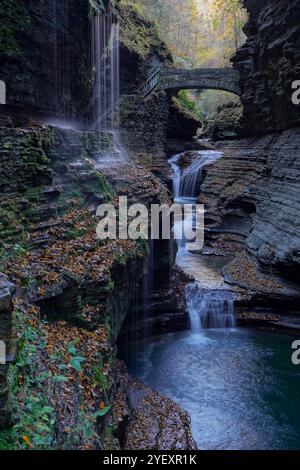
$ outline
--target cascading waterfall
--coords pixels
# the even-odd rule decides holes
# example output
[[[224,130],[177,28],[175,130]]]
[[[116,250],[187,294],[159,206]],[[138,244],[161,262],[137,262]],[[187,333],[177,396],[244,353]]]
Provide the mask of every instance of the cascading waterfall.
[[[214,151],[196,151],[197,158],[186,168],[182,172],[178,163],[184,154],[174,155],[169,161],[174,173],[173,182],[174,200],[186,199],[194,199],[198,196],[197,191],[197,184],[201,176],[203,168],[221,158],[222,153]]]
[[[234,305],[234,298],[232,292],[225,290],[207,290],[201,287],[201,283],[197,282],[186,287],[186,301],[190,319],[192,333],[200,333],[203,329],[212,328],[232,328],[235,326]],[[195,160],[188,167],[181,171],[179,163],[184,154],[175,155],[168,161],[173,170],[173,192],[175,202],[183,204],[195,202],[198,196],[197,191],[198,184],[203,168],[221,158],[222,153],[214,151],[199,151]],[[178,249],[177,262],[184,257],[198,256],[187,252],[185,240],[178,240]],[[192,217],[192,213],[188,213],[185,217]],[[174,226],[174,232],[179,228]]]
[[[222,290],[217,290],[208,291],[201,289],[201,286],[197,284],[192,284],[187,287],[186,292],[186,300],[191,322],[191,329],[193,333],[200,333],[202,329],[215,328],[232,328],[235,326],[234,307],[234,299],[233,295],[230,291]]]
[[[170,164],[173,171],[173,196],[175,200],[179,198],[180,192],[181,172],[180,168],[178,164],[182,154],[178,154],[169,159],[169,164]]]

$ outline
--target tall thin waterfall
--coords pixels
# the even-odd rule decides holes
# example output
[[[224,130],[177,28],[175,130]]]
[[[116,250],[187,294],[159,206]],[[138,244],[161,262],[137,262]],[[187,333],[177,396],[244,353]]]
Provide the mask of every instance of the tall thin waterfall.
[[[107,11],[99,10],[94,9],[94,15],[92,19],[92,67],[94,86],[93,100],[94,116],[94,124],[95,130],[102,130],[106,131],[109,128],[113,128],[118,119],[117,112],[120,96],[119,87],[119,77],[120,73],[119,64],[119,24],[114,14],[111,1],[107,7]]]
[[[173,171],[173,193],[174,199],[178,198],[180,194],[181,171],[179,166],[178,163],[182,155],[183,154],[178,154],[169,159],[169,164],[170,164]]]
[[[57,7],[56,0],[52,0],[53,20],[53,53],[54,75],[54,91],[55,89],[53,100],[54,98],[54,107],[55,111],[58,111],[58,96],[59,92],[58,77],[58,42],[57,21]]]
[[[69,32],[70,24],[69,18],[70,14],[70,9],[69,0],[52,0],[53,28],[53,58],[54,74],[53,72],[54,84],[53,103],[55,111],[65,119],[70,114],[72,109],[71,86],[71,51],[70,36]]]
[[[149,247],[149,253],[146,260],[145,271],[143,279],[143,311],[144,331],[144,335],[146,336],[150,335],[150,330],[149,319],[151,311],[151,304],[153,296],[153,275],[154,253],[153,240],[150,240]]]

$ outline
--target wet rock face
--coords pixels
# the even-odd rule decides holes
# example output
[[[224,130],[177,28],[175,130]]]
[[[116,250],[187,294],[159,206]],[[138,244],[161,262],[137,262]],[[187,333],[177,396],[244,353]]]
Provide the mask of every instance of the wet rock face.
[[[168,121],[167,134],[168,138],[172,138],[188,140],[192,140],[194,136],[196,136],[198,130],[201,125],[200,121],[194,118],[192,114],[187,112],[185,109],[179,106],[176,100],[171,100],[169,107],[169,117]]]
[[[300,134],[298,130],[284,131],[281,135],[270,135],[260,139],[250,139],[223,143],[220,150],[224,151],[224,157],[211,167],[207,169],[207,175],[203,185],[201,198],[207,205],[207,221],[211,223],[221,232],[235,234],[241,236],[249,252],[267,269],[274,268],[280,272],[283,277],[295,277],[295,273],[300,270],[299,205],[299,195],[300,191],[299,182],[299,156]]]
[[[130,450],[194,450],[197,448],[190,431],[190,419],[187,413],[176,404],[169,399],[155,392],[137,380],[130,378],[127,385],[127,393],[132,416],[126,431],[125,443],[124,448]]]
[[[216,115],[212,121],[208,121],[204,123],[203,136],[206,136],[215,140],[229,140],[237,137],[237,133],[239,126],[240,120],[242,116],[243,110],[238,102],[233,101],[231,102],[219,107]]]
[[[12,296],[15,290],[15,286],[11,283],[6,275],[0,273],[0,341],[4,341],[7,348],[9,341],[10,337],[12,328],[12,317],[13,307]],[[6,377],[7,373],[8,366],[0,363],[0,430],[6,426],[9,419],[9,415],[6,410],[6,402],[8,393],[8,389]]]
[[[118,1],[117,8],[119,12],[120,24],[120,86],[122,94],[129,94],[136,93],[137,89],[149,76],[154,70],[164,65],[172,63],[172,57],[168,48],[159,35],[153,22],[137,12],[137,9],[123,2],[120,4]]]
[[[12,311],[13,310],[12,299],[12,294],[14,293],[15,287],[13,283],[9,282],[8,277],[0,272],[0,313]]]
[[[158,91],[151,95],[149,99],[145,100],[140,95],[127,95],[122,97],[120,117],[123,141],[129,153],[136,162],[151,170],[154,174],[163,178],[169,173],[169,167],[165,158],[165,150],[164,145],[166,141],[166,130],[168,118],[168,101],[166,95],[163,91]]]
[[[292,83],[300,78],[300,4],[298,0],[269,0],[265,2],[258,0],[244,0],[244,3],[250,14],[249,20],[245,28],[247,42],[237,53],[233,60],[234,67],[240,72],[242,92],[242,100],[244,107],[244,116],[242,124],[243,133],[249,134],[261,134],[276,130],[281,130],[300,125],[299,106],[292,104]]]
[[[103,201],[103,195],[99,190],[101,183],[99,176],[89,160],[102,155],[111,148],[111,136],[107,134],[96,134],[92,132],[79,132],[48,127],[30,129],[0,128],[0,246],[3,251],[2,242],[25,242],[28,224],[44,221],[66,212],[72,208],[81,206],[83,201],[88,204],[95,204]],[[38,245],[43,240],[36,240]]]
[[[123,2],[118,5],[120,20],[120,89],[122,97],[120,104],[120,125],[122,132],[123,142],[132,158],[164,179],[168,173],[169,169],[165,159],[165,151],[164,146],[166,139],[166,134],[169,106],[167,96],[163,90],[159,90],[149,96],[145,99],[139,92],[140,88],[153,71],[163,66],[172,64],[171,52],[159,36],[154,24],[129,5]]]
[[[9,30],[4,38],[1,37],[0,79],[5,81],[7,85],[7,104],[50,113],[71,117],[81,117],[87,112],[88,98],[90,91],[90,30],[88,12],[88,0],[54,0],[49,2],[33,0],[11,1],[4,0],[1,4],[1,18],[2,22],[9,25]]]
[[[59,362],[73,339],[77,337],[86,357],[91,357],[85,349],[88,343],[92,349],[93,363],[88,363],[90,383],[77,379],[69,390],[70,407],[66,407],[60,398],[65,381],[54,385],[56,374],[49,374],[49,389],[53,390],[53,395],[44,397],[44,384],[36,376],[33,380],[35,392],[49,403],[55,403],[56,428],[49,431],[49,447],[55,444],[63,448],[101,448],[108,430],[105,420],[99,423],[99,434],[95,434],[92,440],[83,440],[79,403],[83,403],[84,417],[94,412],[101,403],[111,403],[113,409],[117,392],[118,372],[113,366],[117,339],[121,331],[125,317],[134,308],[138,290],[142,288],[148,250],[146,244],[125,240],[98,241],[95,231],[98,221],[94,210],[100,202],[113,200],[118,194],[127,195],[130,202],[157,203],[169,202],[168,191],[157,178],[140,166],[129,164],[97,170],[97,159],[108,155],[107,150],[111,150],[111,138],[110,134],[64,130],[56,128],[1,128],[0,175],[0,240],[1,256],[6,250],[7,254],[2,260],[4,276],[0,276],[0,340],[8,338],[9,352],[20,344],[18,338],[32,327],[38,332],[21,347],[35,347],[36,354],[34,362],[39,372],[44,371],[54,363],[44,357],[44,349],[38,346],[45,333],[50,348],[48,357],[59,357]],[[161,314],[155,320],[155,331],[170,328],[174,321],[181,324],[186,321],[184,307],[176,304],[183,299],[175,297],[169,288],[170,271],[174,257],[169,251],[169,242],[156,247],[153,263],[156,282],[164,281],[162,293],[155,291],[156,310]],[[7,380],[8,371],[18,371],[14,356],[11,365],[0,367],[0,426],[6,430],[18,420],[26,427],[26,420],[20,411],[19,402],[22,398],[21,386],[12,396]],[[181,415],[177,407],[170,429],[177,425],[176,432],[180,434]],[[12,295],[14,287],[10,281],[16,285],[13,313]],[[100,368],[96,380],[93,366]],[[86,402],[86,393],[90,395],[91,401]],[[13,314],[16,328],[12,331]],[[45,330],[40,329],[42,318]],[[95,396],[94,381],[98,384]],[[189,428],[182,419],[182,427]],[[34,448],[40,445],[33,442]]]

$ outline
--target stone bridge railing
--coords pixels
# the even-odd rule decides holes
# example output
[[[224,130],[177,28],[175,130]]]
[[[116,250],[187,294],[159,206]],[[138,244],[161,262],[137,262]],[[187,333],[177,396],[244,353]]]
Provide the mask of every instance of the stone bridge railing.
[[[142,95],[145,97],[147,96],[159,85],[161,77],[161,70],[163,70],[159,68],[152,72],[151,74],[143,85],[140,90]]]
[[[208,89],[221,90],[233,93],[239,96],[241,95],[241,91],[239,81],[239,74],[236,70],[228,68],[220,69],[197,69],[185,70],[161,68],[154,71],[145,83],[141,89],[141,93],[146,97],[158,86],[163,89],[177,91],[184,89]]]

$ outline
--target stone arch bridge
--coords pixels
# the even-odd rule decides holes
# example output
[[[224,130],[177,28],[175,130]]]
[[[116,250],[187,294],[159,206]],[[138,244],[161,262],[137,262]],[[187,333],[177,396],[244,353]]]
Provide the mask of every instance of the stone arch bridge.
[[[152,93],[157,87],[165,90],[174,91],[179,91],[185,89],[209,89],[220,90],[230,92],[241,97],[241,89],[239,83],[240,78],[239,73],[235,70],[230,68],[214,69],[197,69],[185,70],[161,68],[154,71],[149,77],[142,87],[141,92],[145,97]]]

